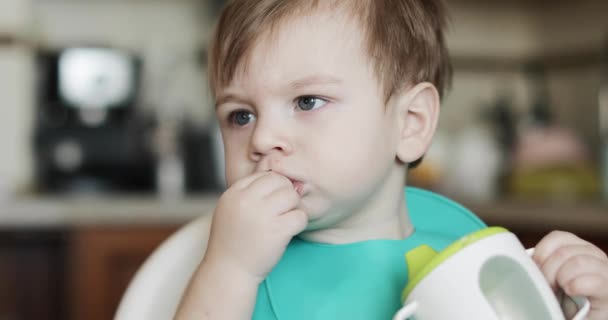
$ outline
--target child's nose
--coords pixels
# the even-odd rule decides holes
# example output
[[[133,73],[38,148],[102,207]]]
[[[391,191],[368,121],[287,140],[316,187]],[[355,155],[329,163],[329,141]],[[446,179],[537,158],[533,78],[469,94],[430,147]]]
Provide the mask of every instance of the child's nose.
[[[268,154],[277,152],[288,155],[294,150],[289,140],[289,128],[271,121],[260,121],[263,119],[258,119],[257,123],[251,138],[250,149],[250,156],[253,161],[259,161]]]

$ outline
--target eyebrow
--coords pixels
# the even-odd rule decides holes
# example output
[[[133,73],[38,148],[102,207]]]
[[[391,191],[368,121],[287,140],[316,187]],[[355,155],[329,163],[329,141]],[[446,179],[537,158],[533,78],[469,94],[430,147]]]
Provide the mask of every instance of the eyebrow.
[[[338,84],[342,83],[342,80],[330,75],[318,74],[316,75],[309,76],[293,81],[289,86],[293,89],[298,89],[309,86],[314,85],[334,84]]]
[[[344,81],[330,75],[320,74],[309,76],[291,82],[288,86],[293,90],[299,89],[314,85],[340,84]],[[226,102],[233,101],[241,103],[247,103],[247,100],[235,94],[223,94],[218,97],[215,104],[215,109]]]
[[[219,106],[225,103],[232,101],[239,103],[248,103],[247,100],[237,95],[228,93],[230,94],[225,94],[221,95],[216,99],[215,108],[217,110]]]

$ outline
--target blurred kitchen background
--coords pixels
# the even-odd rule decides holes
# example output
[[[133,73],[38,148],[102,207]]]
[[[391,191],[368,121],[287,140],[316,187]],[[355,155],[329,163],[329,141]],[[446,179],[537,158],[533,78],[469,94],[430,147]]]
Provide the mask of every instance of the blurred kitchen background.
[[[222,151],[206,80],[206,44],[222,0],[0,0],[0,319],[110,319],[132,275],[154,248],[176,229],[200,215],[210,213],[223,185]],[[550,229],[572,230],[608,250],[608,18],[607,0],[556,1],[447,0],[452,22],[447,38],[454,65],[454,85],[444,101],[437,139],[420,167],[410,172],[408,183],[441,192],[464,203],[489,224],[503,225],[515,231],[526,245],[532,245]]]

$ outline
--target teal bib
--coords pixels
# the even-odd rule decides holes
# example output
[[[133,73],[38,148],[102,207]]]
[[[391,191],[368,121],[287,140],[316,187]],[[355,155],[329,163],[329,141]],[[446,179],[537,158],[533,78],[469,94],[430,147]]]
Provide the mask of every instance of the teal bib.
[[[405,193],[410,217],[415,228],[414,234],[404,240],[373,240],[340,245],[333,245],[309,242],[296,237],[291,242],[282,258],[259,288],[253,320],[261,320],[366,319],[390,319],[401,306],[400,298],[402,291],[407,284],[407,268],[404,257],[405,253],[423,244],[428,245],[438,252],[462,236],[486,226],[482,221],[465,208],[445,198],[433,193],[413,188],[407,188]]]

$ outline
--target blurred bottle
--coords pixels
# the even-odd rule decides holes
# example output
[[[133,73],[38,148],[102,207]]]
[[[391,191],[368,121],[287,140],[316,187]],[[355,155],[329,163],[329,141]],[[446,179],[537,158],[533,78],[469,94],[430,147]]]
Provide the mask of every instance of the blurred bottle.
[[[550,105],[545,70],[540,64],[531,64],[528,68],[528,74],[534,93],[534,99],[529,111],[518,127],[518,136],[513,153],[511,173],[508,184],[508,188],[512,195],[519,198],[548,200],[555,201],[577,201],[597,198],[599,191],[599,181],[596,168],[591,156],[590,151],[579,136],[572,130],[558,123],[554,119]]]
[[[156,173],[156,186],[159,197],[162,201],[173,202],[182,199],[185,193],[185,176],[184,163],[179,143],[180,128],[180,122],[178,118],[172,116],[160,115],[156,133],[154,139],[157,158]]]
[[[449,157],[450,169],[446,174],[442,188],[446,194],[465,200],[486,203],[495,200],[499,195],[499,180],[503,165],[504,153],[495,135],[495,130],[492,125],[486,121],[479,120],[468,126],[461,131],[451,140]]]

